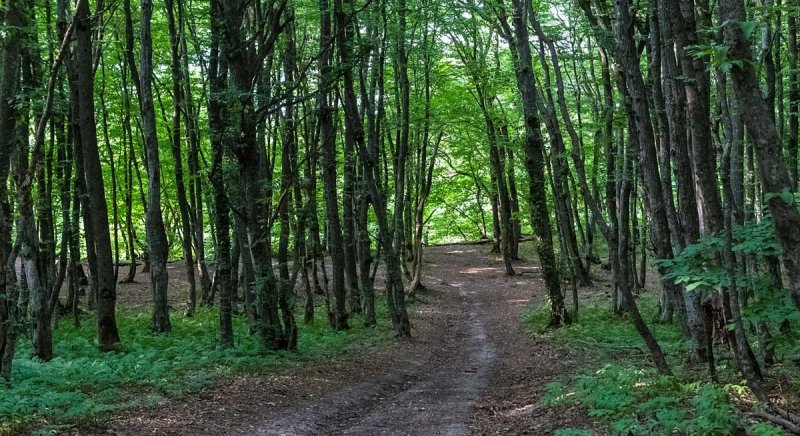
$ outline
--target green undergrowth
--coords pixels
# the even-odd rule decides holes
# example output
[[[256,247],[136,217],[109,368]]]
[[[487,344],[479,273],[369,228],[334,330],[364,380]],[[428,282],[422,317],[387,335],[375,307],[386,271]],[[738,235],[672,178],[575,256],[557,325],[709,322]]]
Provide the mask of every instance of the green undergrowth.
[[[343,332],[332,331],[321,312],[314,323],[307,325],[298,320],[299,336],[298,352],[274,352],[261,348],[257,336],[249,336],[245,319],[237,317],[234,324],[236,345],[232,350],[218,347],[219,329],[218,311],[203,308],[191,318],[172,313],[172,332],[168,335],[154,335],[150,333],[151,315],[145,312],[118,314],[118,325],[123,342],[118,352],[101,353],[96,347],[94,319],[85,318],[81,327],[75,328],[66,318],[54,335],[54,359],[46,363],[31,358],[30,340],[21,337],[14,364],[11,385],[0,385],[0,434],[15,434],[27,428],[39,428],[44,432],[72,426],[90,424],[100,419],[106,412],[137,406],[157,405],[200,389],[219,377],[246,372],[257,372],[306,361],[312,361],[381,346],[390,336],[387,327],[364,329],[358,315],[351,318],[351,329]],[[379,319],[386,319],[385,308],[378,308]]]
[[[688,352],[677,324],[664,325],[653,322],[657,317],[657,306],[651,294],[643,293],[637,300],[643,316],[664,350],[676,376],[661,376],[653,369],[648,352],[628,316],[615,316],[607,305],[593,303],[581,308],[576,322],[569,326],[545,331],[550,315],[544,307],[530,310],[523,315],[523,322],[531,333],[579,353],[581,367],[574,373],[549,384],[542,401],[546,406],[555,408],[577,404],[586,408],[590,416],[599,420],[610,434],[704,434],[712,435],[741,434],[764,435],[784,434],[777,428],[768,424],[753,422],[746,417],[736,401],[748,398],[748,390],[730,367],[729,358],[720,352],[718,358],[718,368],[721,380],[726,380],[727,384],[712,383],[708,378],[704,367],[688,363]],[[592,434],[590,430],[578,428],[564,428],[556,433],[561,436]],[[770,372],[774,373],[780,369],[771,367]],[[792,374],[799,375],[796,366]]]
[[[620,316],[613,314],[608,305],[593,303],[580,308],[576,322],[562,328],[543,331],[549,321],[550,313],[543,307],[530,310],[523,314],[525,326],[534,334],[541,334],[559,344],[569,345],[575,348],[580,348],[594,357],[601,359],[609,357],[634,361],[647,356],[647,352],[640,337],[627,316]],[[657,318],[658,307],[651,297],[644,295],[637,300],[642,316],[661,345],[667,355],[676,355],[686,350],[679,327],[675,324],[660,324],[650,321]]]
[[[589,415],[600,419],[607,424],[609,433],[622,435],[635,434],[693,434],[712,435],[747,434],[764,436],[784,434],[777,428],[767,424],[749,422],[731,398],[745,395],[745,388],[739,385],[721,385],[699,382],[683,383],[678,377],[658,375],[654,369],[608,364],[593,373],[579,376],[568,386],[558,382],[549,383],[542,401],[546,406],[557,407],[578,402],[589,410]]]

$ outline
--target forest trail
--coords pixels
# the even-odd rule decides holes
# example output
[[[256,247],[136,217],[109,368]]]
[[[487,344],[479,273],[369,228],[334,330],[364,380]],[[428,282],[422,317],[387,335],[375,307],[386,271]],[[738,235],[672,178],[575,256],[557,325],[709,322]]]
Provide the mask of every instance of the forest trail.
[[[330,434],[379,435],[547,434],[559,428],[587,426],[588,420],[582,411],[572,409],[555,411],[541,406],[539,398],[546,384],[555,377],[567,374],[574,368],[575,356],[531,336],[520,323],[521,311],[531,303],[540,304],[544,293],[538,269],[523,261],[515,265],[519,276],[505,277],[500,259],[486,253],[488,246],[458,245],[427,248],[425,285],[430,287],[412,320],[414,338],[383,350],[359,352],[317,365],[292,368],[284,373],[242,376],[155,411],[139,410],[112,419],[107,428],[98,430],[98,434],[150,434],[325,435]]]

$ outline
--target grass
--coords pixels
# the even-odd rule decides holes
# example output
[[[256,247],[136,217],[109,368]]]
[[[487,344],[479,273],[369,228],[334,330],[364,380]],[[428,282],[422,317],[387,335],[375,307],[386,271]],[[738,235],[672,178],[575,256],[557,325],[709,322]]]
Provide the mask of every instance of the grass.
[[[567,348],[580,350],[583,366],[578,372],[548,385],[548,391],[542,400],[545,405],[553,407],[577,403],[587,408],[590,415],[605,423],[610,434],[729,434],[737,432],[755,435],[784,434],[772,425],[751,421],[739,407],[752,400],[743,382],[730,366],[730,357],[717,346],[717,367],[721,379],[729,383],[712,383],[708,378],[705,366],[691,363],[687,358],[689,351],[676,324],[663,325],[653,322],[657,317],[657,305],[654,295],[644,292],[637,300],[642,314],[671,363],[676,376],[661,376],[652,367],[650,356],[628,317],[613,315],[602,294],[593,295],[586,291],[582,296],[592,302],[581,307],[578,320],[572,325],[552,330],[543,330],[549,321],[549,314],[544,307],[532,309],[523,314],[522,321],[531,334],[539,335]],[[790,381],[786,384],[794,386],[796,398],[800,371],[787,358],[785,362],[770,368],[768,374]],[[588,430],[569,428],[558,433],[562,435],[591,434]],[[790,356],[797,351],[786,347],[785,355]]]
[[[245,319],[235,318],[236,348],[224,350],[218,346],[219,331],[218,312],[212,309],[199,309],[193,318],[172,314],[172,332],[168,335],[154,335],[150,333],[151,314],[143,312],[119,313],[118,324],[123,342],[120,351],[101,354],[96,347],[94,319],[84,319],[81,327],[76,328],[65,319],[54,335],[54,359],[47,363],[31,358],[31,342],[21,337],[14,364],[11,385],[0,385],[0,434],[13,434],[28,428],[37,427],[46,431],[94,422],[110,411],[144,405],[154,405],[199,389],[220,377],[238,373],[263,371],[296,362],[317,360],[338,355],[352,349],[378,346],[389,338],[388,328],[364,329],[357,316],[353,316],[350,330],[342,332],[332,331],[322,315],[313,324],[305,325],[300,319],[298,353],[265,351],[259,344],[257,337],[249,336]],[[385,318],[385,308],[380,308],[378,316]]]
[[[550,319],[550,314],[545,307],[530,309],[523,314],[523,322],[532,334],[541,334],[557,343],[583,349],[595,359],[611,358],[634,359],[641,361],[640,357],[647,357],[647,351],[638,333],[633,326],[628,317],[614,315],[609,307],[598,302],[593,302],[589,305],[583,305],[580,309],[577,321],[570,325],[561,328],[544,331]],[[661,346],[667,355],[678,356],[686,350],[679,327],[675,324],[660,324],[650,321],[657,318],[658,307],[651,296],[644,294],[637,302],[643,317]]]

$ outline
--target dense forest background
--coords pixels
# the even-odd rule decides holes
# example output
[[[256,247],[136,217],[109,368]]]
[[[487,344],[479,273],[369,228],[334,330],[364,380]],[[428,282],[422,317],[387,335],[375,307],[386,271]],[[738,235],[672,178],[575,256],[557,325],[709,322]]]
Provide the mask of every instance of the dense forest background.
[[[569,0],[318,0],[140,0],[2,0],[0,20],[0,376],[13,386],[15,353],[20,346],[43,362],[53,359],[62,323],[96,322],[96,346],[102,351],[123,351],[128,340],[118,327],[136,315],[117,310],[117,287],[147,272],[153,301],[147,311],[152,333],[169,334],[176,318],[196,316],[212,306],[218,345],[231,349],[242,335],[251,335],[264,350],[296,350],[305,324],[321,316],[335,331],[378,324],[385,314],[395,337],[412,335],[407,301],[417,299],[429,277],[422,247],[439,243],[482,241],[503,260],[506,275],[515,276],[522,241],[532,240],[547,292],[547,328],[570,325],[579,315],[579,294],[600,274],[611,275],[606,309],[634,325],[658,374],[676,373],[652,329],[653,323],[675,325],[681,336],[681,357],[704,367],[701,375],[715,381],[740,377],[772,423],[796,430],[800,424],[775,397],[769,368],[800,357],[796,337],[800,308],[800,215],[798,191],[800,104],[799,5],[792,0],[649,0]],[[175,308],[167,298],[174,270],[167,263],[179,261],[183,304]],[[636,301],[645,287],[656,296],[654,320],[643,316]]]

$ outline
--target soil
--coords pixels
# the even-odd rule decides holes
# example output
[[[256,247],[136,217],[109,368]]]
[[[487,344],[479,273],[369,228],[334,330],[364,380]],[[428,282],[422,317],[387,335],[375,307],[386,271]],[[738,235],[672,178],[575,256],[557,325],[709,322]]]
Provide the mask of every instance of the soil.
[[[529,262],[516,263],[517,276],[505,277],[501,260],[480,245],[454,245],[426,248],[424,283],[428,289],[413,308],[413,338],[315,363],[293,364],[278,371],[226,378],[202,391],[155,409],[137,409],[120,412],[90,434],[146,435],[319,435],[326,434],[383,435],[550,434],[563,427],[596,427],[583,409],[575,408],[548,409],[539,403],[548,382],[568,377],[576,368],[578,355],[542,340],[527,332],[519,319],[524,308],[542,304],[545,292],[538,269]],[[147,292],[121,291],[120,296],[146,305]],[[172,298],[182,302],[178,286]]]

